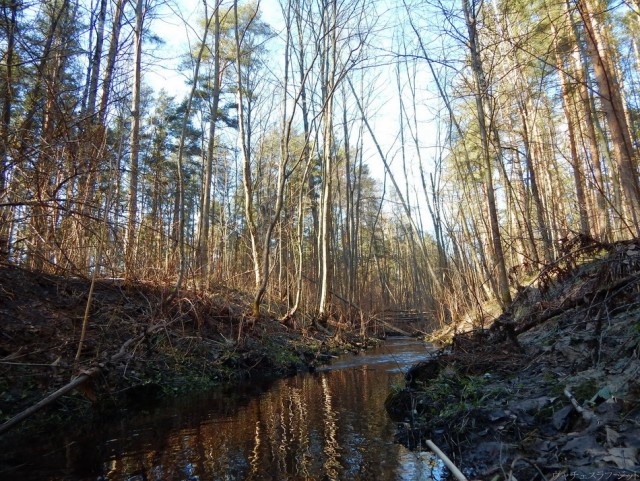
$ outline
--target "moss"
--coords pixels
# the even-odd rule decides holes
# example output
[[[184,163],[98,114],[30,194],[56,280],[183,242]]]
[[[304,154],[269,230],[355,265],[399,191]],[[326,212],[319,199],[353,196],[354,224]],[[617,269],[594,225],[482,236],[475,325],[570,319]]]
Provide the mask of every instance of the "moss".
[[[555,376],[551,376],[551,381],[549,382],[550,386],[548,391],[550,396],[553,397],[565,397],[564,393],[565,387],[562,383],[558,382]]]
[[[547,404],[532,413],[537,422],[541,424],[545,424],[552,421],[553,417],[558,411],[566,406],[568,401],[566,401],[562,398],[558,398],[553,402]]]
[[[477,422],[481,422],[480,412],[488,400],[504,395],[504,388],[492,386],[491,380],[484,376],[464,376],[446,368],[429,382],[415,385],[413,389],[401,389],[395,388],[389,395],[385,404],[386,409],[392,419],[399,420],[403,417],[410,416],[412,421],[417,421],[429,430],[434,430],[445,427],[450,434],[462,434],[475,427]]]
[[[588,401],[596,395],[599,390],[598,386],[591,380],[587,379],[572,388],[571,387],[571,392],[576,399],[581,403]]]
[[[286,349],[284,350],[276,351],[273,357],[273,362],[276,368],[280,370],[285,369],[289,369],[294,368],[301,365],[301,360],[299,356],[294,352]]]

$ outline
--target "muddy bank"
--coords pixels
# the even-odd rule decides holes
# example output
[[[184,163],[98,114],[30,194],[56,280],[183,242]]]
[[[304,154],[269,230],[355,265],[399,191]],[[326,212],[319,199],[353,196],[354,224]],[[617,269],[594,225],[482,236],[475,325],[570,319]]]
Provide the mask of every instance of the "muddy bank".
[[[390,394],[386,404],[389,414],[399,423],[398,440],[412,449],[425,450],[424,441],[430,438],[445,451],[470,479],[507,480],[640,479],[640,415],[640,242],[625,242],[611,245],[593,244],[577,248],[543,272],[520,292],[513,304],[486,329],[477,329],[455,336],[453,341],[430,359],[413,367],[407,375],[406,386]]]
[[[79,361],[75,362],[90,283],[85,279],[44,275],[6,266],[0,267],[0,424],[84,373],[91,373],[91,379],[24,422],[19,429],[38,431],[44,423],[70,423],[85,416],[97,416],[128,406],[149,403],[156,399],[192,391],[201,391],[251,378],[266,379],[280,377],[313,368],[339,353],[364,348],[366,341],[317,331],[306,325],[286,326],[269,316],[252,323],[245,315],[251,299],[245,294],[220,287],[210,295],[185,291],[167,303],[171,288],[141,283],[125,283],[118,279],[99,281],[96,285],[88,321],[88,330]]]

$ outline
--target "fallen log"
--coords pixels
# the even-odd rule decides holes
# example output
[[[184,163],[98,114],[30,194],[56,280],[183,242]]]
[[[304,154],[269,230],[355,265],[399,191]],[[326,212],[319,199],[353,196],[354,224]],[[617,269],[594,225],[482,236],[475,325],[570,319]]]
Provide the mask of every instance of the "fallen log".
[[[410,337],[411,335],[412,334],[391,324],[382,320],[377,319],[377,322],[381,325],[387,330],[391,331],[403,336]]]

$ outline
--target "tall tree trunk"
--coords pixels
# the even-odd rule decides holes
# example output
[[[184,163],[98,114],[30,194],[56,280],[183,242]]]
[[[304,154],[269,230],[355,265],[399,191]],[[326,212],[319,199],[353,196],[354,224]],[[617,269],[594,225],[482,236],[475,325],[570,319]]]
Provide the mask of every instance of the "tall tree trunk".
[[[352,159],[350,140],[350,132],[347,115],[346,91],[342,89],[343,104],[342,115],[344,146],[345,172],[345,217],[344,222],[345,246],[344,246],[346,270],[346,290],[348,302],[353,302],[355,291],[355,263],[354,234],[355,224],[354,219],[355,215],[353,197],[355,186],[352,174],[354,169]]]
[[[113,77],[119,45],[119,40],[122,23],[123,13],[125,5],[128,0],[117,0],[114,6],[115,10],[112,24],[112,28],[106,66],[105,66],[98,120],[101,125],[105,124],[111,90],[111,85]]]
[[[293,116],[289,118],[287,106],[289,99],[287,95],[289,80],[289,55],[290,47],[289,34],[285,39],[284,60],[283,94],[282,103],[281,136],[279,145],[280,151],[277,180],[276,205],[263,240],[262,249],[262,269],[261,280],[254,298],[253,307],[253,316],[257,319],[260,314],[260,306],[267,289],[270,273],[270,257],[273,232],[277,224],[279,223],[284,200],[285,184],[288,176],[287,169],[289,158],[289,147],[292,128]],[[291,19],[287,18],[287,26],[289,29]]]
[[[241,36],[239,30],[238,8],[237,0],[234,0],[233,9],[235,20],[235,55],[237,88],[238,110],[238,117],[240,144],[240,148],[242,160],[242,166],[244,194],[244,205],[245,219],[250,240],[252,261],[254,274],[255,288],[259,289],[262,280],[261,278],[260,259],[257,242],[257,231],[254,213],[254,204],[253,182],[251,168],[251,154],[247,139],[243,83],[242,74],[241,51]]]
[[[596,215],[595,219],[596,225],[596,233],[599,239],[605,240],[609,239],[611,226],[607,209],[606,190],[600,151],[595,125],[598,120],[595,116],[592,109],[592,101],[587,84],[588,72],[586,64],[583,60],[578,37],[575,39],[577,48],[574,52],[573,58],[580,98],[582,112],[584,116],[581,123],[585,128],[584,133],[588,147],[591,164],[591,176],[595,189],[592,189],[595,197]]]
[[[306,43],[304,37],[304,27],[306,23],[302,15],[301,8],[294,8],[294,13],[297,31],[297,59],[300,89],[300,97],[299,101],[301,110],[303,131],[305,142],[303,148],[303,157],[309,168],[313,167],[310,164],[313,160],[310,144],[312,134],[309,117],[309,107],[307,97],[307,83],[306,78],[308,74],[308,68],[305,61]],[[314,239],[318,238],[319,226],[318,202],[315,193],[314,177],[310,171],[307,177],[308,183],[308,187],[306,190],[309,201],[312,219],[310,238]],[[310,262],[308,264],[316,268],[318,264],[319,255],[316,242],[311,242],[312,250]],[[317,276],[317,270],[310,274],[314,280]]]
[[[619,82],[612,64],[613,60],[609,54],[603,36],[600,31],[599,10],[596,0],[577,0],[577,6],[585,28],[588,51],[592,61],[602,107],[610,131],[614,157],[617,165],[618,174],[625,199],[627,224],[635,235],[640,235],[640,187],[635,159],[635,153],[624,111]]]
[[[27,94],[27,109],[22,116],[22,121],[16,133],[20,141],[15,159],[18,163],[28,160],[30,149],[36,147],[37,153],[32,172],[33,176],[30,180],[33,186],[33,194],[39,202],[32,207],[30,220],[36,237],[29,248],[28,257],[31,267],[36,270],[41,270],[46,266],[45,261],[55,263],[56,257],[51,248],[53,244],[54,236],[52,220],[54,216],[50,202],[52,193],[51,184],[59,174],[58,166],[53,163],[55,156],[53,151],[56,143],[53,138],[54,127],[59,113],[55,96],[58,92],[60,81],[59,75],[67,58],[59,48],[65,38],[62,30],[70,12],[68,0],[64,0],[60,3],[52,5],[41,55],[36,70],[36,76],[33,87]],[[40,140],[35,134],[38,116],[41,117]]]
[[[104,158],[104,150],[106,139],[104,126],[98,123],[95,115],[99,76],[104,40],[104,32],[106,17],[107,0],[99,0],[97,14],[91,13],[92,23],[91,34],[95,28],[96,37],[95,45],[90,53],[82,116],[78,144],[80,167],[80,173],[73,197],[77,200],[81,218],[72,218],[75,225],[77,249],[82,256],[76,263],[80,270],[89,273],[91,259],[96,258],[96,254],[90,246],[93,235],[93,229],[86,229],[86,223],[89,218],[100,216],[93,212],[95,208],[93,202],[97,185],[96,178]],[[94,17],[98,17],[94,25]]]
[[[95,112],[98,87],[98,83],[104,39],[104,30],[106,15],[107,0],[100,0],[100,9],[98,13],[98,22],[96,28],[96,43],[91,61],[90,69],[91,71],[89,86],[87,109],[87,114],[92,117]]]
[[[334,136],[333,131],[333,118],[334,96],[337,63],[337,0],[331,0],[329,13],[325,15],[327,31],[323,62],[326,66],[323,87],[324,92],[323,99],[324,104],[323,115],[323,141],[322,158],[323,162],[322,169],[323,174],[319,240],[320,260],[320,294],[318,314],[321,319],[327,316],[330,266],[329,258],[330,254],[330,229],[331,215]]]
[[[544,260],[548,263],[552,261],[552,245],[548,226],[544,216],[545,210],[539,187],[538,176],[534,164],[534,158],[531,146],[531,137],[528,126],[529,124],[529,110],[526,103],[521,102],[520,109],[521,109],[523,130],[523,140],[525,147],[525,163],[530,185],[532,198],[535,206],[537,223],[541,233],[543,248]]]
[[[552,23],[552,33],[554,40],[554,52],[557,70],[559,76],[563,103],[563,110],[567,124],[569,140],[570,154],[570,161],[573,171],[577,205],[580,223],[580,233],[589,236],[591,233],[584,181],[584,175],[580,159],[578,154],[576,130],[575,125],[574,104],[568,83],[565,64],[557,41],[558,35],[558,31]]]
[[[485,185],[487,198],[491,237],[493,249],[493,260],[497,270],[498,282],[498,290],[497,295],[503,307],[511,302],[511,296],[509,288],[505,259],[502,245],[493,180],[493,165],[486,122],[485,105],[487,90],[486,80],[477,43],[478,38],[476,25],[477,15],[474,4],[470,5],[468,0],[462,0],[462,5],[469,37],[469,47],[471,58],[471,65],[476,85],[475,97],[482,148],[482,152],[485,174]]]
[[[140,132],[140,104],[141,70],[143,23],[143,0],[137,0],[135,12],[134,49],[133,81],[132,94],[130,150],[128,205],[128,218],[125,248],[125,276],[130,278],[135,276],[136,262],[135,252],[136,248],[136,230],[138,211],[138,186],[139,164]]]
[[[203,191],[202,210],[199,222],[199,227],[197,260],[203,285],[208,289],[210,277],[210,264],[209,255],[211,204],[212,176],[214,158],[216,153],[215,148],[216,126],[219,105],[220,93],[220,26],[219,3],[213,12],[214,18],[214,41],[213,50],[214,62],[212,99],[210,107],[209,136],[203,181]],[[206,44],[206,35],[202,42]]]
[[[203,36],[195,63],[194,68],[194,75],[191,89],[187,99],[187,103],[182,121],[179,141],[178,145],[177,186],[177,194],[174,206],[173,232],[172,236],[174,241],[173,252],[177,251],[179,261],[177,282],[170,297],[175,297],[181,288],[186,268],[185,241],[185,199],[184,193],[185,187],[183,158],[187,132],[191,113],[192,104],[197,90],[201,61],[207,44],[207,40],[211,23],[214,16],[210,17],[207,12],[207,3],[204,1],[206,22],[204,28]],[[214,17],[218,11],[217,5]]]
[[[9,4],[3,3],[1,7],[3,23],[6,27],[5,38],[6,43],[5,60],[5,78],[0,80],[0,99],[2,103],[2,109],[0,123],[0,204],[8,202],[8,180],[10,132],[13,105],[14,87],[13,71],[14,67],[14,55],[16,36],[18,7],[22,4],[18,1],[14,1]],[[9,214],[11,209],[7,206],[0,206],[0,261],[5,261],[9,257],[10,243]]]

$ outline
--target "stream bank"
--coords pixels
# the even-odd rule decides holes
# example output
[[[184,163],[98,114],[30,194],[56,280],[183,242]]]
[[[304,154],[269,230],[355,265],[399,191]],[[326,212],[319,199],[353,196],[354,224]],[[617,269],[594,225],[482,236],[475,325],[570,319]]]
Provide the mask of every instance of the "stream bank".
[[[408,366],[424,358],[432,347],[415,338],[394,338],[362,353],[343,355],[312,373],[304,373],[264,383],[259,374],[228,389],[216,388],[208,392],[189,393],[179,397],[165,398],[156,404],[86,424],[82,430],[63,429],[0,448],[0,478],[4,481],[183,481],[187,480],[390,481],[445,480],[444,468],[435,458],[412,453],[394,441],[395,424],[386,415],[383,405],[390,386],[400,381]]]
[[[386,402],[387,412],[399,423],[398,440],[413,450],[423,450],[425,439],[431,439],[442,448],[470,479],[519,481],[596,479],[617,480],[640,479],[640,241],[577,246],[556,263],[548,267],[520,291],[513,304],[491,323],[454,336],[452,340],[429,359],[412,367],[406,377],[406,384],[390,394]]]
[[[4,265],[0,269],[0,392],[0,424],[39,401],[82,373],[92,373],[89,380],[23,422],[17,429],[37,433],[52,426],[77,422],[129,406],[195,391],[202,391],[257,376],[261,379],[274,379],[314,368],[345,352],[356,352],[376,342],[345,334],[333,335],[305,325],[288,326],[267,315],[252,324],[245,315],[251,302],[248,294],[219,286],[209,295],[186,290],[167,302],[172,286],[162,286],[111,279],[98,281],[94,289],[86,337],[79,362],[75,362],[89,289],[89,280],[42,274]]]

